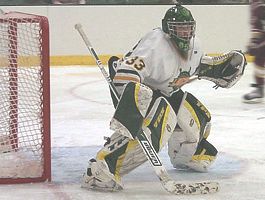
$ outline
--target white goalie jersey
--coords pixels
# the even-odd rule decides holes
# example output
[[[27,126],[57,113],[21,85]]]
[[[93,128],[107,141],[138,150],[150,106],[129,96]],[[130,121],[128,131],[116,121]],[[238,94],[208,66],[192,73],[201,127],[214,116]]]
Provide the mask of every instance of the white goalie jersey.
[[[130,81],[140,82],[155,90],[160,90],[164,95],[169,96],[179,88],[174,87],[177,82],[182,78],[192,76],[200,63],[201,58],[203,54],[198,40],[195,36],[191,41],[191,48],[186,59],[182,57],[168,35],[163,32],[159,27],[146,34],[138,43],[119,63],[116,68],[116,75],[113,80],[114,84],[118,90],[118,92],[122,92],[123,85]]]

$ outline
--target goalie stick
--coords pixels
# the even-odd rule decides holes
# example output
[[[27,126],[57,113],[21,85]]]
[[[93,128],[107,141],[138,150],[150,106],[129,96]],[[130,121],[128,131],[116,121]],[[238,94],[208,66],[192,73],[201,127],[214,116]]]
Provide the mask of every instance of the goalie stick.
[[[219,189],[219,182],[209,182],[185,183],[178,183],[171,179],[167,171],[147,137],[143,129],[137,137],[137,139],[146,156],[150,162],[155,172],[163,186],[164,189],[169,192],[175,194],[205,194],[217,192]],[[82,28],[82,24],[75,24],[75,28],[79,33],[83,40],[90,53],[94,58],[98,67],[101,71],[104,77],[108,83],[117,101],[120,97],[112,81],[109,76],[92,46]]]

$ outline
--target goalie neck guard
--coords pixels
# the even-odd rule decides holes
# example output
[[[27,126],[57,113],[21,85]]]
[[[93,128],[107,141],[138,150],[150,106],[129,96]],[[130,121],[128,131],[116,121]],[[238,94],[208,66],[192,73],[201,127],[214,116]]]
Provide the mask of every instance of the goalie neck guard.
[[[183,52],[187,52],[190,48],[190,41],[195,35],[196,22],[195,21],[190,11],[186,8],[178,4],[178,5],[175,6],[169,9],[162,20],[162,28],[164,32],[170,35],[170,36],[176,44],[179,50]]]

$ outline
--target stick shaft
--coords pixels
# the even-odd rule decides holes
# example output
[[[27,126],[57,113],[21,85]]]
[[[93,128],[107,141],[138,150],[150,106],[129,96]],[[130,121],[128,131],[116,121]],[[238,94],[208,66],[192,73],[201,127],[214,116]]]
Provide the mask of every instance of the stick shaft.
[[[81,24],[76,24],[75,27],[77,31],[78,31],[84,42],[86,46],[95,60],[97,65],[101,71],[104,77],[108,83],[116,99],[118,100],[120,96],[117,91],[109,75],[106,71],[95,51],[91,44],[82,28]]]

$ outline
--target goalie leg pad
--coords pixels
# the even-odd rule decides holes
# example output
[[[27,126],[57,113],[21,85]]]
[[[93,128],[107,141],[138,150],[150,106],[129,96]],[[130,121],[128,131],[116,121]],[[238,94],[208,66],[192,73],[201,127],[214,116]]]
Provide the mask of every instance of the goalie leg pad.
[[[127,174],[138,166],[140,165],[147,160],[145,155],[142,150],[142,149],[137,140],[131,140],[127,137],[116,132],[114,132],[114,134],[109,138],[107,138],[107,141],[104,146],[97,154],[96,160],[99,161],[104,161],[108,167],[109,171],[113,176],[115,181],[120,182],[121,182],[121,177],[126,174]]]
[[[185,132],[186,136],[186,140],[190,142],[196,142],[198,143],[203,137],[207,138],[209,134],[211,116],[209,111],[207,109],[198,99],[191,94],[187,92],[186,92],[183,97],[177,116],[177,119],[179,127]]]
[[[175,113],[173,109],[166,99],[164,97],[160,97],[155,100],[155,101],[150,110],[150,111],[144,121],[144,125],[143,128],[145,132],[149,135],[153,146],[157,153],[158,152],[164,147],[164,146],[168,141],[172,133],[173,132],[177,122],[177,118]]]
[[[81,187],[89,189],[98,190],[109,191],[113,191],[122,190],[123,188],[122,184],[121,182],[116,180],[114,176],[109,170],[107,165],[104,160],[100,160],[90,159],[89,164],[86,172],[83,176],[82,180]]]
[[[134,169],[146,161],[147,159],[142,149],[137,140],[134,139],[132,140],[125,136],[118,133],[119,132],[114,132],[114,134],[108,139],[104,146],[97,154],[96,160],[105,162],[109,171],[113,175],[113,180],[119,183],[123,175],[127,174]],[[173,109],[164,97],[160,97],[154,101],[147,116],[144,121],[143,128],[155,149],[158,151],[167,143],[176,125],[176,115]]]
[[[110,123],[110,127],[111,129],[132,139],[136,138],[142,126],[143,122],[145,116],[150,103],[152,99],[153,91],[148,87],[142,84],[138,83],[129,82],[125,87],[113,117]]]
[[[138,166],[144,162],[146,158],[137,140],[129,140],[129,138],[116,132],[109,138],[107,138],[107,142],[105,143],[103,148],[97,153],[96,159],[91,159],[86,172],[83,176],[82,187],[89,189],[101,190],[110,191],[120,190],[124,187],[121,180],[121,176],[122,176]]]
[[[144,123],[142,127],[157,153],[163,148],[168,141],[177,123],[176,119],[176,115],[173,109],[168,102],[164,97],[158,97],[151,106],[150,110],[148,114],[144,120]],[[130,140],[122,157],[122,161],[118,163],[119,164],[115,166],[119,169],[119,174],[122,176],[128,173],[140,165],[147,160],[147,159],[141,147],[136,140]]]
[[[186,168],[186,165],[191,159],[196,150],[198,143],[194,141],[187,141],[186,135],[185,132],[180,129],[176,129],[173,133],[169,141],[168,142],[168,154],[170,158],[170,160],[174,168]]]
[[[196,151],[192,157],[191,161],[187,164],[188,167],[196,171],[203,172],[207,172],[209,168],[214,162],[216,158],[218,152],[216,148],[210,143],[205,139],[202,139],[197,148]]]
[[[179,130],[178,131],[174,131],[169,141],[168,148],[168,153],[173,167],[177,168],[184,169],[188,168],[199,172],[207,172],[209,168],[214,162],[216,158],[217,154],[217,151],[215,147],[211,144],[204,138],[203,138],[199,144],[195,142],[189,142],[185,141],[185,135],[183,131]]]
[[[211,121],[211,116],[209,112],[201,102],[191,94],[185,91],[177,116],[178,127],[174,131],[168,143],[168,152],[171,162],[174,167],[178,167],[187,166],[187,164],[191,159],[193,155],[196,151],[197,146],[202,139],[206,139],[209,135],[211,126],[210,119]]]

